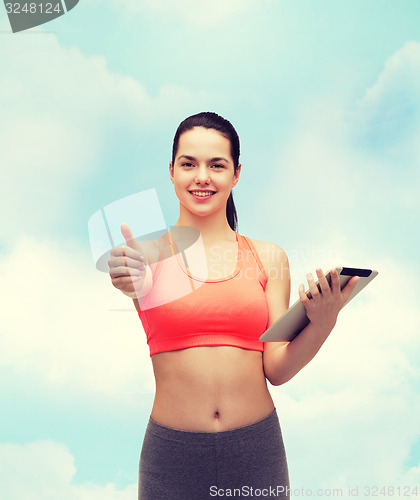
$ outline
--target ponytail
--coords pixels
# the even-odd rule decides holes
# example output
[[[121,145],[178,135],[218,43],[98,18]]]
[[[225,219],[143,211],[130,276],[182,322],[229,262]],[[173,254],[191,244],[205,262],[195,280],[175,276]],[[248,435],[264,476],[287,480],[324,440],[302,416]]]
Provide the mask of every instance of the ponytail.
[[[236,231],[237,227],[237,215],[235,205],[234,203],[232,191],[231,190],[229,197],[227,201],[226,210],[226,215],[228,223],[232,230]]]

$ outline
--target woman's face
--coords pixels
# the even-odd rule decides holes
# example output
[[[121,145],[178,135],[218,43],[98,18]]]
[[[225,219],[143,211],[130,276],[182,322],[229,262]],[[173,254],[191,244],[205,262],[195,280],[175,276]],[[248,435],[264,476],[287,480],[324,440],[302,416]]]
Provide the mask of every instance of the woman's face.
[[[182,204],[191,212],[202,215],[207,215],[225,207],[232,188],[237,184],[239,178],[240,163],[235,174],[233,161],[230,151],[230,140],[214,129],[209,129],[202,127],[196,127],[180,135],[174,166],[170,161],[170,170],[171,180],[174,185],[176,194]],[[201,198],[194,196],[191,192],[197,190],[203,190],[215,192],[211,196]]]

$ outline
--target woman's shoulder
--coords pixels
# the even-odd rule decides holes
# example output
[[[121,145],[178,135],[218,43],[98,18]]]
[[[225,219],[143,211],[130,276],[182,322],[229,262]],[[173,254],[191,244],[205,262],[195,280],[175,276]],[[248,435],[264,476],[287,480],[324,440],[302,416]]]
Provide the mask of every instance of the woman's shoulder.
[[[285,253],[284,249],[279,245],[275,243],[256,239],[246,236],[247,239],[251,241],[258,252],[262,254],[263,258],[267,256],[271,253],[280,253],[284,252]]]
[[[247,236],[247,239],[251,241],[254,246],[263,265],[267,275],[268,271],[272,266],[277,264],[287,262],[287,256],[285,250],[279,245],[275,243],[271,242],[254,239]]]

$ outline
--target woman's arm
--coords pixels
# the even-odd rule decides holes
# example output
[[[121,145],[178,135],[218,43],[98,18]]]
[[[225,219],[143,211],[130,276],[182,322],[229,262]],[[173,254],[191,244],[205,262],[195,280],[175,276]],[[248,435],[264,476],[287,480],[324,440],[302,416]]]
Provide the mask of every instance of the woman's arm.
[[[266,377],[272,385],[280,385],[286,382],[296,375],[302,368],[312,360],[335,326],[338,314],[354,289],[359,278],[353,276],[344,289],[340,291],[339,276],[332,273],[331,288],[321,269],[317,269],[317,275],[321,289],[320,293],[311,274],[307,276],[312,299],[308,299],[305,293],[303,283],[299,287],[299,296],[304,306],[310,322],[291,342],[264,342],[263,364]],[[274,245],[277,251],[269,253],[275,258],[270,258],[268,263],[268,280],[266,286],[266,294],[269,311],[269,322],[267,328],[280,318],[289,307],[290,287],[290,274],[287,256],[282,248]]]
[[[283,384],[292,378],[305,366],[312,360],[326,339],[329,335],[331,331],[320,331],[310,322],[291,342],[287,343],[273,342],[265,343],[263,356],[264,370],[266,376],[272,385],[277,386]]]

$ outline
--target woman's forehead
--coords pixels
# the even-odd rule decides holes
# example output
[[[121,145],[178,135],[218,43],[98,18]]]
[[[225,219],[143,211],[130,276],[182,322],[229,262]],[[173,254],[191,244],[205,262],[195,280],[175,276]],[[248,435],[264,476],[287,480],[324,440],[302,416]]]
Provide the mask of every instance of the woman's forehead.
[[[230,160],[230,140],[215,129],[207,129],[203,127],[196,127],[185,132],[180,136],[177,155],[186,154],[194,156],[194,153],[203,155],[210,154],[213,156],[224,156],[228,155]]]

